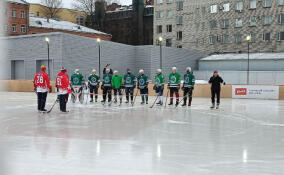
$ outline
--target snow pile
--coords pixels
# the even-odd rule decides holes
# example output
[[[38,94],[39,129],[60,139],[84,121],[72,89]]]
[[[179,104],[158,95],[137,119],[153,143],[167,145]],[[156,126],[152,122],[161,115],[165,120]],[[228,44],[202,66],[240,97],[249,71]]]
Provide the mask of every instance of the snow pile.
[[[54,29],[72,31],[77,32],[90,33],[104,35],[108,35],[108,34],[92,29],[76,24],[66,21],[55,20],[53,19],[49,19],[49,21],[45,18],[34,17],[30,17],[30,27],[46,28],[50,29]]]
[[[212,55],[201,59],[201,61],[209,61],[226,60],[237,60],[248,59],[248,55],[247,53],[245,54],[226,54]],[[271,59],[284,59],[284,53],[250,53],[249,55],[250,59],[268,60]]]
[[[26,1],[22,0],[7,0],[8,2],[22,4],[28,4]]]

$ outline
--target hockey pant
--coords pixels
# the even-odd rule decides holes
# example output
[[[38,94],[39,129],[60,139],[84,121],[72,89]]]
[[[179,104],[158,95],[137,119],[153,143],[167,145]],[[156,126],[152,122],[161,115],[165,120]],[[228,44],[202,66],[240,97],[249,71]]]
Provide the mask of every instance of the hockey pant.
[[[60,94],[59,97],[60,107],[60,111],[65,112],[66,112],[66,107],[68,100],[68,98],[69,94]]]
[[[179,100],[179,89],[176,87],[170,87],[170,103],[173,103],[173,97],[174,99],[173,95],[175,94],[176,96],[176,101],[178,104]]]
[[[45,109],[47,94],[47,92],[42,93],[44,92],[38,92],[37,95],[38,105],[38,109],[39,111],[43,111]]]
[[[125,87],[126,99],[128,102],[129,100],[129,93],[131,97],[131,101],[133,101],[133,98],[134,94],[133,96],[134,92],[134,88],[132,87]]]
[[[220,95],[221,89],[220,88],[216,88],[216,89],[211,88],[211,98],[212,104],[215,104],[215,98],[217,95],[217,104],[220,104]]]
[[[188,96],[189,100],[189,104],[191,104],[192,100],[193,89],[190,87],[184,87],[184,104],[186,104],[187,98]]]
[[[106,101],[106,96],[108,96],[108,102],[111,102],[112,94],[112,88],[109,86],[104,86],[103,89],[103,100]]]
[[[117,101],[117,94],[119,94],[119,98],[122,99],[122,93],[121,89],[114,89],[114,97]]]
[[[162,102],[163,102],[163,93],[164,89],[163,86],[158,86],[158,88],[157,86],[155,90],[159,98],[159,101]]]
[[[142,102],[145,102],[145,98],[147,103],[148,101],[148,88],[142,88],[140,89],[140,93],[142,100]]]
[[[93,99],[95,93],[95,99],[98,99],[98,86],[92,86],[91,84],[90,89],[90,98]]]

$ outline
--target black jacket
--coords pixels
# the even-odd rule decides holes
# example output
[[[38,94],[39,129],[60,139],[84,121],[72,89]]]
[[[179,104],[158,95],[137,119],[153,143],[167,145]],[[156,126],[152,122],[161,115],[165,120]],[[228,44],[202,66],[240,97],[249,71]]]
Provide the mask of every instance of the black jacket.
[[[103,70],[103,74],[106,74],[106,68],[107,70],[106,66]],[[110,74],[113,74],[113,70],[111,68],[110,70]]]
[[[209,82],[211,85],[211,89],[220,89],[221,87],[221,83],[223,83],[224,82],[222,78],[218,75],[216,77],[214,76],[211,77],[209,81]]]

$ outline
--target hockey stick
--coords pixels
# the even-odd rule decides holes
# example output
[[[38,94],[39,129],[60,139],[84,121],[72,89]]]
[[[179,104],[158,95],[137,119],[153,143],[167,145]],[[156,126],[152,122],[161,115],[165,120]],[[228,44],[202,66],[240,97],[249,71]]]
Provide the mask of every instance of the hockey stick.
[[[58,101],[58,95],[56,100],[50,109],[50,110],[47,111],[47,113],[50,113],[51,112]]]
[[[134,101],[132,103],[132,107],[133,107],[137,96],[139,91],[138,87],[137,90],[136,94],[134,98]]]
[[[184,101],[185,97],[186,99],[188,94],[191,94],[191,96],[188,97],[191,98],[192,98],[192,92],[194,90],[190,89],[188,93],[187,91],[187,94],[184,94],[186,95],[182,98],[181,102],[180,100],[177,106],[176,104],[176,108],[179,106],[182,101]],[[191,92],[190,93],[190,91],[191,91]]]
[[[168,89],[166,99],[165,104],[165,108],[166,108],[168,96],[170,89]]]
[[[153,104],[150,108],[153,108],[159,96],[158,94]]]

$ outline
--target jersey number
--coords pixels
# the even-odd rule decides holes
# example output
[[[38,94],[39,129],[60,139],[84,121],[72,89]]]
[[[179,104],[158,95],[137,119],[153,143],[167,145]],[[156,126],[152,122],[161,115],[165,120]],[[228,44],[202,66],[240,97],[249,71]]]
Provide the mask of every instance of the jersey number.
[[[37,84],[42,84],[43,82],[43,76],[39,75],[41,76],[37,76],[37,82],[36,80]]]
[[[63,85],[62,84],[61,78],[57,78],[56,82],[57,80],[57,85],[59,86]]]

